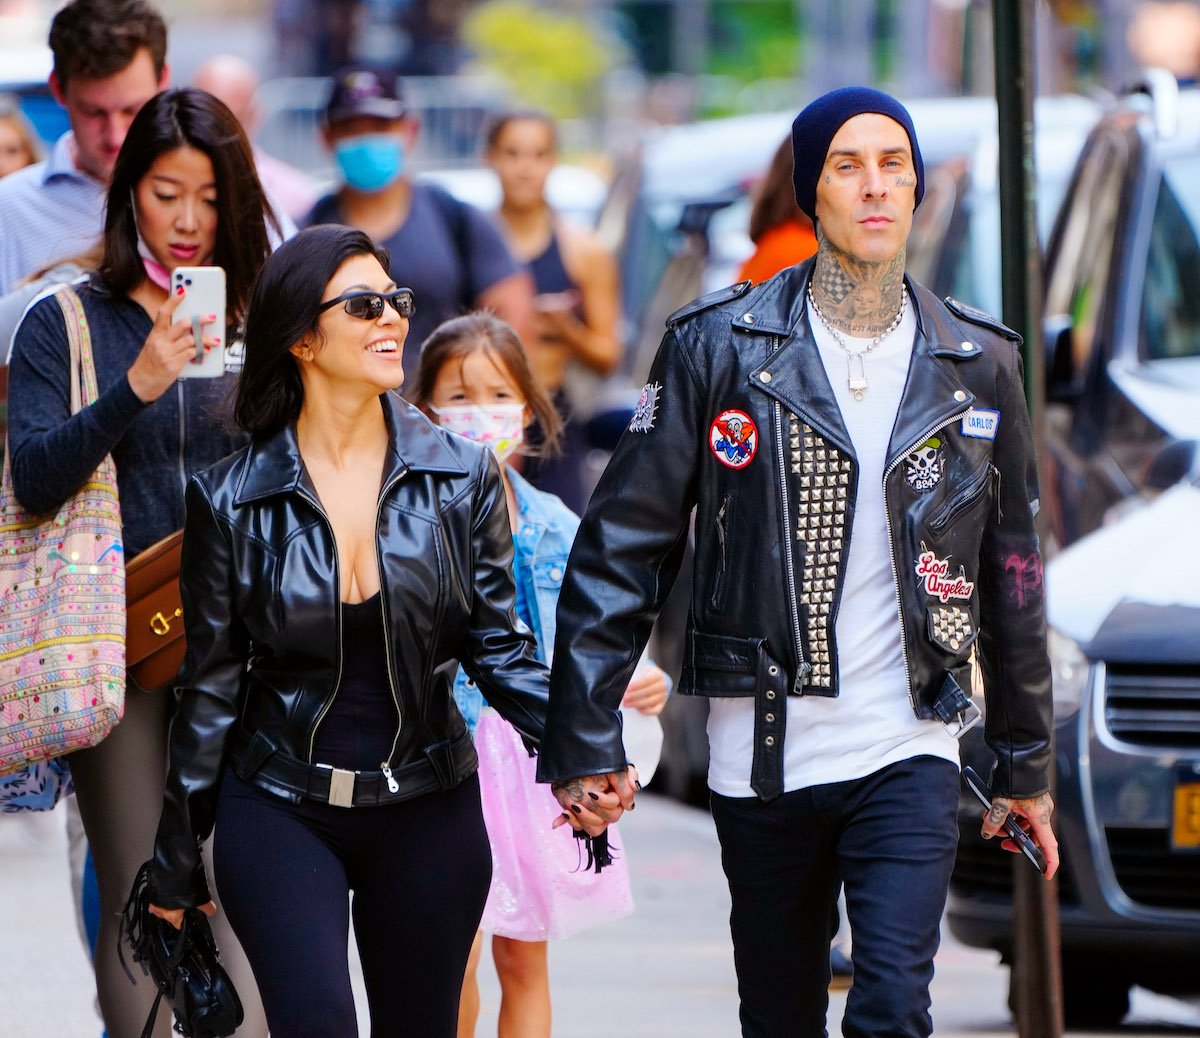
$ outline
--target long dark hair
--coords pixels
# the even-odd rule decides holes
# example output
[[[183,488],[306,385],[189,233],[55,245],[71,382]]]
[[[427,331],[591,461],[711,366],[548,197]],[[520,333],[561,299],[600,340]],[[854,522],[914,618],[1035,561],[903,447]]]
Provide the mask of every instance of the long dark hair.
[[[413,399],[416,406],[428,411],[433,389],[440,371],[446,363],[457,360],[461,364],[472,352],[483,351],[509,374],[532,412],[540,429],[540,443],[524,443],[520,452],[535,457],[551,456],[559,452],[563,423],[549,395],[532,373],[525,350],[514,329],[502,319],[487,311],[475,311],[446,321],[439,325],[422,344]]]
[[[810,220],[798,207],[792,180],[793,162],[791,137],[787,136],[780,144],[763,179],[758,186],[749,221],[749,236],[756,244],[767,231],[792,219],[811,224]]]
[[[316,334],[322,343],[318,309],[331,278],[346,261],[357,256],[374,256],[390,276],[390,255],[359,230],[339,225],[317,225],[302,231],[284,243],[268,259],[252,289],[246,315],[244,365],[237,385],[233,417],[237,426],[253,437],[271,436],[297,419],[303,402],[303,388],[297,361],[290,350],[308,334]]]
[[[164,90],[144,105],[132,122],[117,159],[109,189],[103,241],[104,255],[98,272],[108,288],[119,294],[129,294],[146,276],[138,251],[133,198],[135,189],[155,161],[164,154],[186,146],[205,153],[211,161],[217,185],[217,228],[213,262],[226,272],[229,324],[236,329],[255,278],[270,251],[268,225],[281,237],[279,223],[266,198],[258,178],[249,143],[235,115],[210,93],[192,88]]]

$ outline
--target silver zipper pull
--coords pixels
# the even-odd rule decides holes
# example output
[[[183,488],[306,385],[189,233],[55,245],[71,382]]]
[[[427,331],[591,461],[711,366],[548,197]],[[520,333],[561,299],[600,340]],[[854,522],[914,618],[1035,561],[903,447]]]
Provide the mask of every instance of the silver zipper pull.
[[[393,776],[391,768],[387,762],[381,763],[381,769],[386,781],[389,790],[393,795],[399,792],[400,788],[398,783]]]

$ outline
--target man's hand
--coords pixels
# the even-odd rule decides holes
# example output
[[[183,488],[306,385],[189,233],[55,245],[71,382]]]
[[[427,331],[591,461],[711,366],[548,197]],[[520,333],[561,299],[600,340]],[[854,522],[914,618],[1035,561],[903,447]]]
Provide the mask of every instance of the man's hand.
[[[1047,863],[1046,878],[1050,879],[1057,871],[1060,861],[1057,841],[1051,826],[1054,804],[1049,794],[1045,793],[1034,799],[1012,799],[1001,797],[994,797],[990,808],[984,818],[981,833],[986,840],[1002,834],[1005,820],[1011,814],[1018,816],[1018,822],[1023,830],[1029,834],[1042,851]],[[1010,852],[1021,853],[1020,847],[1010,837],[1002,842],[1002,847]]]
[[[552,784],[552,791],[564,811],[552,823],[553,829],[567,824],[594,837],[599,835],[626,810],[632,810],[634,806],[634,794],[638,786],[636,769],[631,764],[625,771],[580,777]]]

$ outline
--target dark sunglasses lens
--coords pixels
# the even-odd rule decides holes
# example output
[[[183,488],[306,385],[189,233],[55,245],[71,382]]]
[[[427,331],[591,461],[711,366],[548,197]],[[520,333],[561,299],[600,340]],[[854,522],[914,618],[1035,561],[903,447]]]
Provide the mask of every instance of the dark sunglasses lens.
[[[390,297],[390,302],[393,307],[400,316],[406,318],[411,318],[415,312],[415,306],[413,294],[409,291],[403,290],[395,293]]]
[[[384,304],[381,296],[373,294],[350,297],[346,302],[346,311],[349,315],[359,319],[376,320],[382,313]]]

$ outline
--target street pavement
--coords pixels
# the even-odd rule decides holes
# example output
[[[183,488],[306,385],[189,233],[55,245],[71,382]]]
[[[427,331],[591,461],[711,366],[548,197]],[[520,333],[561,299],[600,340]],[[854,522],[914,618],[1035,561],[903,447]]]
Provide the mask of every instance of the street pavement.
[[[640,797],[638,809],[621,822],[621,841],[630,861],[637,909],[634,915],[550,946],[556,1038],[735,1038],[738,1033],[736,989],[727,926],[728,902],[715,835],[707,813],[650,795]],[[88,963],[77,935],[70,899],[61,812],[38,818],[0,816],[0,1038],[98,1038],[100,1031]],[[1014,1034],[1006,1009],[1007,972],[994,954],[965,948],[947,935],[939,954],[933,990],[935,1031],[946,1038],[995,1038]],[[1118,1035],[1200,1036],[1200,1008],[1135,990],[1132,1014]],[[477,1035],[495,1035],[500,995],[487,951],[481,968],[482,1010]],[[844,992],[831,997],[830,1017],[835,1035],[845,1002]],[[367,1035],[365,1004],[359,991],[361,1034]]]

